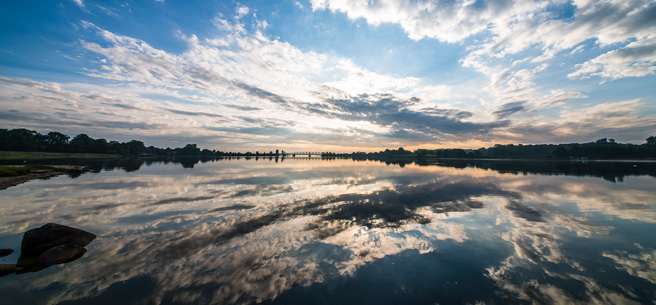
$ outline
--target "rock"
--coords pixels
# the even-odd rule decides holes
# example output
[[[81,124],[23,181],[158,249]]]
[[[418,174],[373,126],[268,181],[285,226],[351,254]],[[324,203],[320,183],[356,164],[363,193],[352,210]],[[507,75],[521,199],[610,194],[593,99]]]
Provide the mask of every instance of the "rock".
[[[84,247],[96,238],[96,235],[82,230],[66,226],[52,223],[48,223],[39,228],[29,230],[24,234],[21,245],[21,256],[38,256],[52,248],[63,245],[75,245],[80,247]]]
[[[0,257],[4,257],[9,255],[13,253],[15,251],[12,249],[0,249]]]
[[[84,247],[72,244],[68,244],[64,245],[60,245],[52,248],[43,253],[36,258],[36,263],[44,265],[52,265],[66,263],[73,261],[81,257],[86,251]]]
[[[9,274],[14,273],[21,270],[22,269],[15,264],[0,264],[0,276],[4,276]]]

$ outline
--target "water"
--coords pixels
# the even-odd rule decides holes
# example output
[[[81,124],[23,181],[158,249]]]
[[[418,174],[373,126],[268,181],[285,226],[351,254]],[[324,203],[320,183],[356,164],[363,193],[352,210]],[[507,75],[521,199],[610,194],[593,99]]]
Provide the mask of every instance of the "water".
[[[0,191],[0,248],[19,248],[24,231],[52,222],[85,229],[98,235],[82,258],[67,264],[51,266],[41,271],[0,277],[0,293],[3,304],[434,304],[653,304],[656,299],[656,165],[652,163],[610,163],[448,162],[443,164],[385,163],[374,161],[299,159],[222,160],[202,163],[156,163],[101,167],[75,178],[61,176],[43,181],[34,181]],[[0,259],[0,263],[15,263],[20,255],[19,251]]]

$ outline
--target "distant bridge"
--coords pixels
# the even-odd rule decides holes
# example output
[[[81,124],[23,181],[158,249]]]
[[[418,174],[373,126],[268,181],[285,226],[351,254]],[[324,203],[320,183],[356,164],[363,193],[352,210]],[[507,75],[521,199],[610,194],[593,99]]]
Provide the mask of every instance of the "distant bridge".
[[[325,153],[323,152],[295,152],[289,153],[285,152],[285,155],[288,156],[310,156],[308,157],[315,156],[320,156]]]

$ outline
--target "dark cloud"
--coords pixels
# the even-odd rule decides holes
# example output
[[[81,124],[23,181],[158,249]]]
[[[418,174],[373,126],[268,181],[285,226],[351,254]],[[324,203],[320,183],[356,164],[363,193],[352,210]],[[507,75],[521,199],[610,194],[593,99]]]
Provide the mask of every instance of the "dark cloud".
[[[263,89],[253,86],[240,82],[233,82],[233,85],[244,90],[247,94],[256,97],[272,102],[279,105],[288,107],[292,104],[290,100],[284,97]]]
[[[187,116],[203,116],[210,117],[223,118],[224,116],[218,114],[203,112],[196,112],[186,111],[173,109],[161,108],[164,110],[168,112]]]
[[[284,134],[292,132],[292,130],[287,128],[265,127],[261,127],[258,126],[254,127],[210,127],[206,128],[216,131],[219,131],[231,133],[245,134],[256,135],[263,135],[272,136]]]
[[[0,120],[32,122],[51,128],[55,126],[60,126],[65,128],[63,129],[70,129],[70,126],[103,128],[124,129],[133,129],[150,130],[159,128],[158,124],[132,122],[126,121],[102,120],[90,119],[86,120],[70,117],[60,117],[56,118],[42,113],[27,113],[14,110],[10,110],[6,112],[0,112]]]
[[[106,105],[110,106],[117,107],[125,109],[134,110],[142,110],[141,108],[133,106],[128,104],[116,102],[117,103],[102,102],[100,103]]]
[[[29,115],[30,114],[25,114],[20,112],[16,110],[9,110],[4,112],[0,112],[0,120],[17,121],[29,121],[34,119],[35,118]]]
[[[223,104],[223,106],[240,110],[245,111],[258,111],[263,109],[261,108],[249,106],[244,106],[228,104]]]
[[[497,110],[492,113],[499,119],[504,119],[512,115],[525,109],[524,104],[527,102],[523,101],[520,101],[516,102],[512,102],[501,105]]]
[[[415,110],[411,108],[418,104],[419,100],[415,98],[401,99],[389,94],[379,94],[371,95],[364,94],[342,99],[327,99],[322,103],[316,103],[305,106],[305,110],[314,114],[350,121],[368,121],[377,125],[392,128],[393,132],[386,136],[404,139],[408,137],[421,139],[447,135],[460,136],[488,133],[492,129],[509,125],[507,121],[502,121],[487,123],[474,123],[461,121],[462,119],[471,117],[472,113],[450,109],[426,108]]]

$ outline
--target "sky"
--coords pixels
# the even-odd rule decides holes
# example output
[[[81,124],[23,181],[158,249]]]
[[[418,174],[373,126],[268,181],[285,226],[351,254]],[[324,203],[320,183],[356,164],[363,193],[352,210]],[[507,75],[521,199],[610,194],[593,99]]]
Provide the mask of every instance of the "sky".
[[[476,148],[511,143],[527,144],[587,142],[610,137],[621,143],[641,143],[656,133],[656,1],[610,0],[603,1],[475,0],[356,0],[192,1],[157,0],[125,1],[63,0],[41,1],[0,1],[0,128],[28,128],[44,134],[54,130],[73,136],[84,132],[91,137],[122,141],[136,139],[158,147],[181,147],[190,142],[200,147],[228,151],[376,151],[387,148]]]

